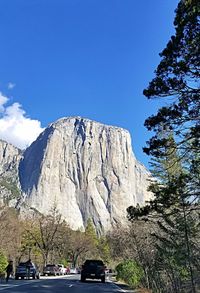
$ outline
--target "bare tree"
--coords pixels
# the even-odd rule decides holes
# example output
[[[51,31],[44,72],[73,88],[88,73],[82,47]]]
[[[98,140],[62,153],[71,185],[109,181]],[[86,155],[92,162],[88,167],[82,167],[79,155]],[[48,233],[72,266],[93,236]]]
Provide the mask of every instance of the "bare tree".
[[[31,245],[37,246],[41,253],[43,258],[43,264],[46,265],[48,261],[50,253],[52,253],[57,243],[57,238],[60,226],[62,225],[63,221],[61,216],[58,212],[56,208],[55,208],[51,210],[50,214],[46,215],[38,214],[40,213],[35,213],[35,215],[28,219],[29,224],[26,226],[25,231],[27,239],[33,244]]]
[[[6,254],[8,258],[12,258],[14,260],[18,257],[18,253],[20,245],[20,241],[21,229],[20,223],[17,212],[14,208],[7,207],[5,206],[1,206],[0,209],[0,249],[2,249]]]
[[[78,231],[72,231],[70,239],[70,246],[69,248],[70,256],[72,263],[73,267],[76,267],[77,265],[78,258],[86,256],[88,252],[92,251],[93,248],[94,250],[93,240],[89,237],[84,232]]]

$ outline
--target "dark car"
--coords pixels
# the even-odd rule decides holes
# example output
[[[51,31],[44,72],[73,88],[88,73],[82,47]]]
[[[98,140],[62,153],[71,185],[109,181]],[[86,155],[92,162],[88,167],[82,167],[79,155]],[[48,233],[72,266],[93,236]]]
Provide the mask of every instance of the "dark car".
[[[48,264],[44,267],[43,271],[43,275],[49,275],[47,276],[54,275],[52,276],[61,275],[61,273],[59,268],[60,267],[54,264]]]
[[[16,280],[20,278],[23,279],[25,278],[28,279],[30,278],[35,279],[37,278],[38,280],[40,277],[40,273],[37,267],[34,263],[21,262],[16,268],[15,277]]]
[[[104,284],[105,280],[105,266],[102,260],[86,260],[82,267],[81,274],[81,281],[84,282],[87,278],[92,279],[101,279],[101,280]]]

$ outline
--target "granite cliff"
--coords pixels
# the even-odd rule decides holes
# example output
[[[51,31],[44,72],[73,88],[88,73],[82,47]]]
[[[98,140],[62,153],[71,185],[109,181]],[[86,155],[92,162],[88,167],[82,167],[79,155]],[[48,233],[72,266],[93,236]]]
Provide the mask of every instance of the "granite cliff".
[[[20,202],[18,199],[18,206],[24,209],[23,206],[30,206],[46,214],[55,206],[74,230],[85,226],[88,218],[91,218],[98,231],[102,232],[108,230],[117,223],[126,223],[126,208],[131,205],[142,204],[150,198],[151,194],[147,191],[148,181],[150,175],[144,166],[137,161],[132,151],[130,134],[126,130],[117,127],[109,126],[79,117],[69,117],[60,119],[48,126],[32,144],[24,151],[23,155],[19,154],[17,156],[16,166],[21,188],[22,196]],[[0,152],[0,162],[2,162],[2,152]]]
[[[2,140],[0,140],[0,204],[4,204],[8,205],[15,206],[21,195],[20,192],[20,185],[18,173],[19,165],[19,163],[21,159],[22,151],[10,144]]]

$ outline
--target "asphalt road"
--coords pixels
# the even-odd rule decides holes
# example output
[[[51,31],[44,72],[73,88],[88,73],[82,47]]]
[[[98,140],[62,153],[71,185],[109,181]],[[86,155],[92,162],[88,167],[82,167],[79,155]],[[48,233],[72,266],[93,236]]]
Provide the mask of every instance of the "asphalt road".
[[[16,293],[113,293],[126,292],[116,285],[109,280],[102,284],[100,280],[86,280],[86,282],[80,282],[80,275],[67,275],[69,276],[53,277],[43,277],[39,280],[10,280],[6,284],[4,280],[0,285],[0,293],[5,293],[9,292]]]

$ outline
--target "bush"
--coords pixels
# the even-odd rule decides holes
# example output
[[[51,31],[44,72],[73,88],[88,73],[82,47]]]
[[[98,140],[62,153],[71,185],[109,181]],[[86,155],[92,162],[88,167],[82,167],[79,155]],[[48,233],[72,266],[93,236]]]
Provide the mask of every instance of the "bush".
[[[5,271],[8,264],[7,259],[7,258],[1,250],[0,252],[0,273],[6,272]]]
[[[136,261],[128,260],[117,265],[116,269],[117,273],[117,280],[121,279],[122,280],[126,283],[132,287],[135,287],[139,285],[141,280],[143,277],[143,271],[141,267]]]

